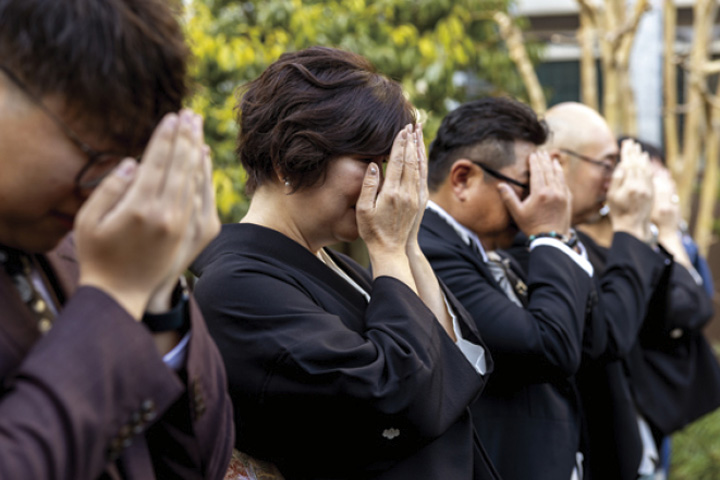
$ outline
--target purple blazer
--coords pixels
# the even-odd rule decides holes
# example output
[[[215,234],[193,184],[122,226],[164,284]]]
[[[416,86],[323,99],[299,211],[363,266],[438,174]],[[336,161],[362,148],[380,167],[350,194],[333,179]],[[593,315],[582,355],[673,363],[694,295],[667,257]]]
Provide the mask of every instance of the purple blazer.
[[[47,257],[48,275],[56,293],[67,299],[49,332],[43,336],[35,328],[34,319],[19,297],[11,279],[0,269],[0,478],[17,479],[178,478],[222,478],[230,458],[234,434],[231,403],[226,392],[226,377],[221,359],[194,301],[190,301],[191,333],[186,368],[176,373],[165,365],[147,328],[136,321],[106,293],[93,287],[76,287],[78,268],[71,239],[67,239]]]

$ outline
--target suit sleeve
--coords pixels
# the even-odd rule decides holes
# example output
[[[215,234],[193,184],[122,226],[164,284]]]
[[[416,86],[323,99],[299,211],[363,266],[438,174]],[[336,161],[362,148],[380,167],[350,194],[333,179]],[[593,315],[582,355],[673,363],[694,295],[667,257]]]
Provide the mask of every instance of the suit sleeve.
[[[584,345],[584,352],[589,358],[612,360],[625,357],[635,343],[652,299],[665,284],[672,265],[672,258],[663,251],[655,252],[647,245],[628,234],[616,232],[604,265],[595,265],[597,278],[592,310],[589,313],[587,330]]]
[[[185,392],[169,409],[148,432],[148,446],[152,454],[156,478],[222,478],[229,462],[234,442],[234,433],[231,404],[228,393],[224,367],[219,353],[209,334],[193,296],[189,304],[191,332],[187,361],[181,377],[185,384]]]
[[[512,369],[512,374],[525,380],[542,381],[559,376],[563,377],[574,374],[579,366],[581,355],[581,342],[587,295],[591,288],[591,280],[587,273],[563,252],[551,246],[539,246],[530,253],[528,282],[529,292],[529,302],[527,310],[516,306],[482,274],[470,258],[445,243],[435,242],[421,237],[421,246],[436,272],[471,315],[483,339],[489,347],[495,361],[495,372]]]
[[[196,294],[227,367],[231,395],[234,404],[239,449],[282,465],[315,465],[317,469],[330,464],[341,465],[344,470],[367,468],[370,460],[381,464],[411,453],[441,435],[463,415],[482,387],[482,379],[442,329],[431,312],[407,286],[390,277],[380,277],[373,282],[370,303],[358,319],[329,313],[316,298],[317,288],[302,285],[283,270],[259,264],[252,268],[222,269],[204,273],[196,288]],[[337,297],[340,307],[345,300]]]
[[[115,301],[99,290],[81,286],[56,319],[54,328],[35,345],[13,376],[6,378],[0,402],[0,478],[25,479],[51,478],[72,480],[97,478],[111,459],[121,451],[126,436],[120,434],[121,430],[133,420],[141,431],[146,429],[156,417],[161,416],[182,393],[183,387],[177,376],[166,367],[145,327],[134,321]]]

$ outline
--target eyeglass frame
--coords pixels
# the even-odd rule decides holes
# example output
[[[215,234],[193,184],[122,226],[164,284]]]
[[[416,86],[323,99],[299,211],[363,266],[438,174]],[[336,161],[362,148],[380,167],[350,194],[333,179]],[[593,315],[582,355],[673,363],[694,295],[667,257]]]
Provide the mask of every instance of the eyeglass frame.
[[[507,176],[492,168],[478,161],[473,160],[469,159],[471,163],[472,163],[478,166],[484,171],[494,177],[498,179],[519,187],[525,192],[529,193],[530,189],[530,185],[527,183],[523,183],[517,180]]]
[[[72,129],[44,104],[40,97],[31,92],[28,86],[22,81],[8,68],[4,65],[0,63],[0,71],[4,72],[9,79],[31,100],[42,110],[75,146],[87,156],[88,161],[81,169],[75,177],[74,182],[77,189],[82,190],[88,190],[97,186],[112,169],[109,169],[107,173],[96,179],[84,182],[81,182],[82,178],[89,170],[93,166],[104,162],[102,156],[110,156],[119,158],[121,160],[125,158],[131,157],[139,161],[140,156],[135,157],[114,151],[97,151],[80,139],[78,135]]]
[[[614,154],[611,156],[615,158],[614,165],[610,166],[607,162],[583,155],[568,149],[559,149],[559,151],[566,154],[595,165],[600,166],[604,169],[604,173],[609,176],[611,176],[618,164],[620,160],[620,154]]]

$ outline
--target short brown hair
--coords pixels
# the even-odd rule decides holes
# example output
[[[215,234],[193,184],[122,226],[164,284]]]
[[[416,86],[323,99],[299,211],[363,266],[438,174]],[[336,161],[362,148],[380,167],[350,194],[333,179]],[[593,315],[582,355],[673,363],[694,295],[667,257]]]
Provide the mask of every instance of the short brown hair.
[[[405,97],[399,84],[377,73],[371,63],[360,55],[328,47],[313,47],[297,52],[284,54],[256,79],[243,87],[238,109],[238,120],[240,127],[237,150],[238,157],[248,174],[247,191],[252,194],[256,187],[272,177],[278,168],[295,189],[316,184],[323,179],[330,159],[345,155],[381,156],[389,154],[395,136],[406,124],[415,122],[415,110]]]
[[[66,114],[83,121],[88,128],[122,146],[124,151],[133,152],[141,150],[149,138],[155,126],[165,113],[179,110],[188,90],[186,74],[189,52],[177,18],[179,2],[164,0],[0,0],[0,63],[17,75],[37,96],[56,95],[65,102]]]

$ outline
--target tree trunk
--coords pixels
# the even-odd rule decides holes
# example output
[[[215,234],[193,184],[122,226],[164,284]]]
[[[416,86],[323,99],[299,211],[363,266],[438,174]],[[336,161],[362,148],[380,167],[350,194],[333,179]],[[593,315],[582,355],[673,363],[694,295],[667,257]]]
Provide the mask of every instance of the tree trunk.
[[[713,18],[710,14],[713,0],[697,0],[693,13],[693,26],[694,36],[692,46],[688,76],[688,98],[685,109],[687,113],[686,115],[683,136],[683,151],[682,160],[675,171],[679,175],[678,188],[682,210],[683,218],[689,218],[692,195],[697,173],[702,141],[702,131],[705,125],[704,100],[702,90],[705,79],[703,70],[708,58],[708,48]]]
[[[673,0],[664,0],[664,9],[663,13],[664,23],[663,33],[664,37],[663,91],[664,95],[664,106],[665,154],[667,166],[677,182],[678,176],[677,168],[679,153],[677,111],[678,107],[677,92],[677,71],[674,47],[676,34],[677,10]]]
[[[706,157],[704,173],[701,189],[697,220],[694,237],[703,256],[707,256],[709,247],[713,240],[713,226],[714,214],[718,193],[718,162],[720,162],[720,106],[708,105],[708,133],[706,143]],[[720,97],[720,81],[719,81],[716,95]]]
[[[580,27],[577,33],[577,38],[581,49],[580,62],[580,86],[581,90],[580,94],[582,103],[599,112],[599,104],[597,84],[597,70],[594,49],[597,30],[592,18],[593,13],[589,10],[588,6],[580,2]]]
[[[534,68],[528,56],[525,48],[522,34],[519,28],[513,24],[512,20],[508,15],[503,12],[496,12],[493,17],[500,29],[500,33],[508,48],[508,52],[510,57],[516,65],[527,90],[531,106],[535,111],[539,115],[543,114],[547,108],[546,100],[541,86]]]

